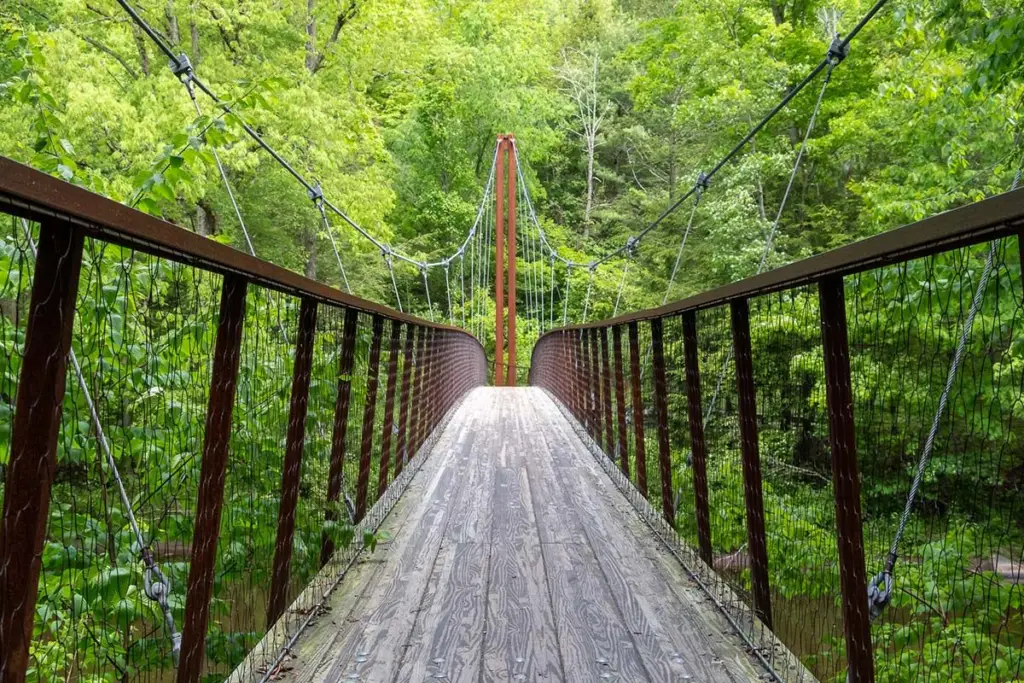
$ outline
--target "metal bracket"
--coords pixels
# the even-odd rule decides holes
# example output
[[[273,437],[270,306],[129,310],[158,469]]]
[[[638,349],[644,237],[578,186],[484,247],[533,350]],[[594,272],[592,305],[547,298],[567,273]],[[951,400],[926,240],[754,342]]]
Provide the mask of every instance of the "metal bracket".
[[[632,236],[627,239],[625,249],[627,256],[631,258],[635,257],[640,243],[640,238],[636,236]]]
[[[849,44],[844,44],[840,34],[836,33],[833,39],[826,56],[830,66],[834,67],[844,60],[849,55]]]
[[[307,191],[307,195],[312,201],[318,205],[322,203],[324,199],[324,196],[321,185],[318,181],[312,188]]]
[[[710,186],[710,178],[707,174],[702,171],[699,174],[695,183],[695,189],[698,193],[702,193],[707,190]]]
[[[187,54],[183,52],[179,54],[176,61],[171,61],[169,64],[172,73],[184,83],[190,82],[192,80],[194,73],[193,67]]]

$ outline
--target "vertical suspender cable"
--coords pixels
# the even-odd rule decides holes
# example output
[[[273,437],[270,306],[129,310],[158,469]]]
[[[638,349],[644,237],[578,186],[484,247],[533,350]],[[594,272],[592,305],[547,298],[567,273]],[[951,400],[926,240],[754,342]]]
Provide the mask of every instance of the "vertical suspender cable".
[[[567,310],[569,298],[571,279],[571,271],[572,267],[571,264],[566,264],[566,280],[565,293],[563,299],[563,315],[562,324],[563,326],[567,325]]]
[[[454,321],[450,288],[449,269],[449,265],[447,261],[443,267],[445,278],[446,291],[448,310],[449,323],[454,326]]]
[[[589,270],[589,274],[588,283],[582,315],[581,324],[586,323],[589,310],[589,304],[592,291],[596,268],[592,266]]]
[[[428,305],[428,309],[431,322],[435,322],[430,293],[426,267],[420,264],[420,270],[425,289],[426,296]]]
[[[393,287],[393,291],[395,296],[398,309],[400,312],[404,312],[401,299],[397,285],[393,264],[393,259],[390,251],[384,252],[384,258],[389,270],[390,279]]]
[[[462,329],[466,329],[466,309],[465,286],[465,255],[463,252],[460,257],[460,289],[461,315]]]

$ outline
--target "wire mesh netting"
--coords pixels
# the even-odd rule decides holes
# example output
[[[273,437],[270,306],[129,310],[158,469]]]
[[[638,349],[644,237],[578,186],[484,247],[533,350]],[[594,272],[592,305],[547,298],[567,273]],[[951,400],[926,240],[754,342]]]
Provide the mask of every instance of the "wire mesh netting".
[[[413,470],[399,480],[398,473],[460,393],[483,380],[483,358],[476,343],[452,344],[450,336],[356,312],[254,286],[248,287],[244,305],[218,537],[198,539],[196,511],[217,345],[226,279],[204,270],[87,237],[74,302],[70,352],[56,438],[56,459],[42,550],[28,680],[172,681],[176,676],[176,644],[185,623],[186,595],[195,545],[216,543],[204,654],[199,668],[208,680],[223,679],[234,671],[245,677],[274,678],[287,642],[309,622],[368,537],[352,523],[361,482],[367,496],[366,534],[376,529]],[[11,460],[14,407],[21,379],[39,226],[11,217],[0,237],[0,338],[3,350],[0,432],[5,470]],[[309,371],[296,374],[300,320],[317,311],[316,329],[306,332]],[[292,390],[308,382],[304,435],[295,431]],[[284,568],[279,611],[272,608],[277,559]],[[290,431],[302,454],[286,467]],[[370,369],[375,327],[380,345],[376,372]],[[282,494],[291,487],[286,470],[295,471],[293,504]],[[166,578],[166,614],[157,598]],[[373,374],[379,379],[376,395],[367,401]],[[413,411],[413,397],[427,405]]]
[[[1024,675],[1024,617],[1021,613],[1024,542],[1022,495],[1024,455],[1020,443],[1024,371],[1020,362],[1022,313],[1020,257],[1015,239],[998,242],[991,271],[948,401],[900,546],[895,566],[892,604],[875,620],[873,631],[878,681],[933,680],[1009,681]],[[957,250],[860,274],[846,283],[858,451],[861,475],[866,562],[869,578],[885,566],[913,480],[971,304],[980,283],[989,244]]]
[[[755,298],[750,301],[750,322],[758,415],[759,444],[773,632],[820,680],[831,680],[845,670],[842,647],[843,627],[840,609],[835,511],[832,488],[831,455],[824,390],[825,384],[817,288],[805,287]]]
[[[86,240],[75,315],[75,324],[58,447],[57,462],[38,599],[33,667],[38,680],[82,679],[116,673],[121,680],[162,681],[173,675],[172,641],[159,606],[146,595],[141,550],[148,547],[171,586],[169,602],[176,625],[181,625],[210,371],[220,277],[93,240]],[[141,546],[132,528],[132,512],[142,538]],[[119,480],[130,506],[120,499]]]
[[[892,604],[879,606],[871,628],[877,681],[1010,681],[1024,674],[1022,475],[1024,464],[1020,440],[1024,372],[1018,338],[1024,304],[1020,247],[1012,238],[875,269],[845,278],[856,446],[859,460],[865,555],[869,579],[893,564]],[[717,600],[770,665],[798,680],[806,673],[820,680],[844,681],[847,674],[833,463],[818,286],[808,285],[661,319],[675,531],[692,550],[686,555]],[[639,487],[630,354],[636,347],[646,469],[646,510],[663,514],[651,323],[640,322],[620,328],[621,365],[612,329],[573,331],[540,339],[533,381],[552,390],[572,409],[593,441],[620,468],[620,426],[625,423],[630,483]],[[701,553],[700,508],[690,410],[686,315],[692,317],[702,405],[699,412],[705,450],[711,552]],[[755,445],[760,469],[759,486],[764,527],[766,598],[756,599],[757,553],[751,549],[749,472],[744,473],[744,453],[750,459]],[[738,386],[746,382],[744,364],[752,375],[756,444],[745,439]],[[611,350],[611,393],[605,392],[604,333]],[[615,371],[621,367],[623,388],[621,406]],[[773,625],[766,639],[757,614]],[[851,515],[850,500],[839,500],[839,511]],[[553,354],[565,354],[568,348],[570,369]],[[612,419],[608,430],[606,395],[610,397]],[[711,560],[707,572],[696,556]],[[807,667],[793,666],[792,653]],[[960,355],[955,374],[950,364]]]

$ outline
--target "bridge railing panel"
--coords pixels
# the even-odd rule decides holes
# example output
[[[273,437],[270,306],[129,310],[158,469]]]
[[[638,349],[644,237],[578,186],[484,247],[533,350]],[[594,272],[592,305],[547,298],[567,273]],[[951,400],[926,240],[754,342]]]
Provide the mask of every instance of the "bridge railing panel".
[[[619,337],[638,349],[639,401],[644,419],[625,422],[632,438],[628,494],[657,529],[667,519],[682,558],[764,663],[786,680],[815,679],[833,681],[1015,680],[1024,674],[1024,530],[1022,519],[1024,372],[1020,339],[1024,313],[1020,233],[1024,225],[1024,192],[1016,191],[657,309],[550,332],[538,340],[532,359],[531,383],[548,389],[577,420],[611,473],[621,468],[617,418],[609,441],[603,416],[600,339]],[[644,426],[646,489],[636,475],[636,425]],[[638,398],[625,391],[627,415]],[[622,376],[632,390],[632,366]]]
[[[365,541],[373,545],[376,530],[437,435],[446,414],[468,390],[487,381],[482,346],[469,335],[347,295],[0,158],[0,336],[4,369],[0,379],[0,444],[4,474],[0,553],[0,675],[5,681],[60,680],[180,681],[272,679],[278,675],[290,642],[313,620]],[[380,330],[377,372],[371,372],[375,328]],[[374,373],[378,384],[376,399],[366,400]]]

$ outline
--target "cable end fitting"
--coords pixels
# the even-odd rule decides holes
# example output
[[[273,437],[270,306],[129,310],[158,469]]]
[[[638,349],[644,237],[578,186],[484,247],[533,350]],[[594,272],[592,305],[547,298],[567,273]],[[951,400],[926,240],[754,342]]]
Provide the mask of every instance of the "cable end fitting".
[[[707,190],[710,186],[710,177],[706,173],[701,171],[698,176],[695,185],[695,189],[698,193],[702,193]]]
[[[316,182],[312,188],[307,191],[308,197],[315,203],[319,205],[323,202],[324,196],[320,182]]]
[[[184,83],[189,83],[192,79],[194,75],[193,67],[187,54],[183,52],[179,54],[175,61],[168,63],[172,73]]]
[[[848,43],[845,43],[837,32],[834,36],[827,53],[826,57],[831,67],[835,67],[840,63],[848,56],[850,47]]]
[[[632,258],[636,256],[639,245],[640,239],[638,236],[632,236],[627,239],[625,249],[626,253],[629,258]]]

